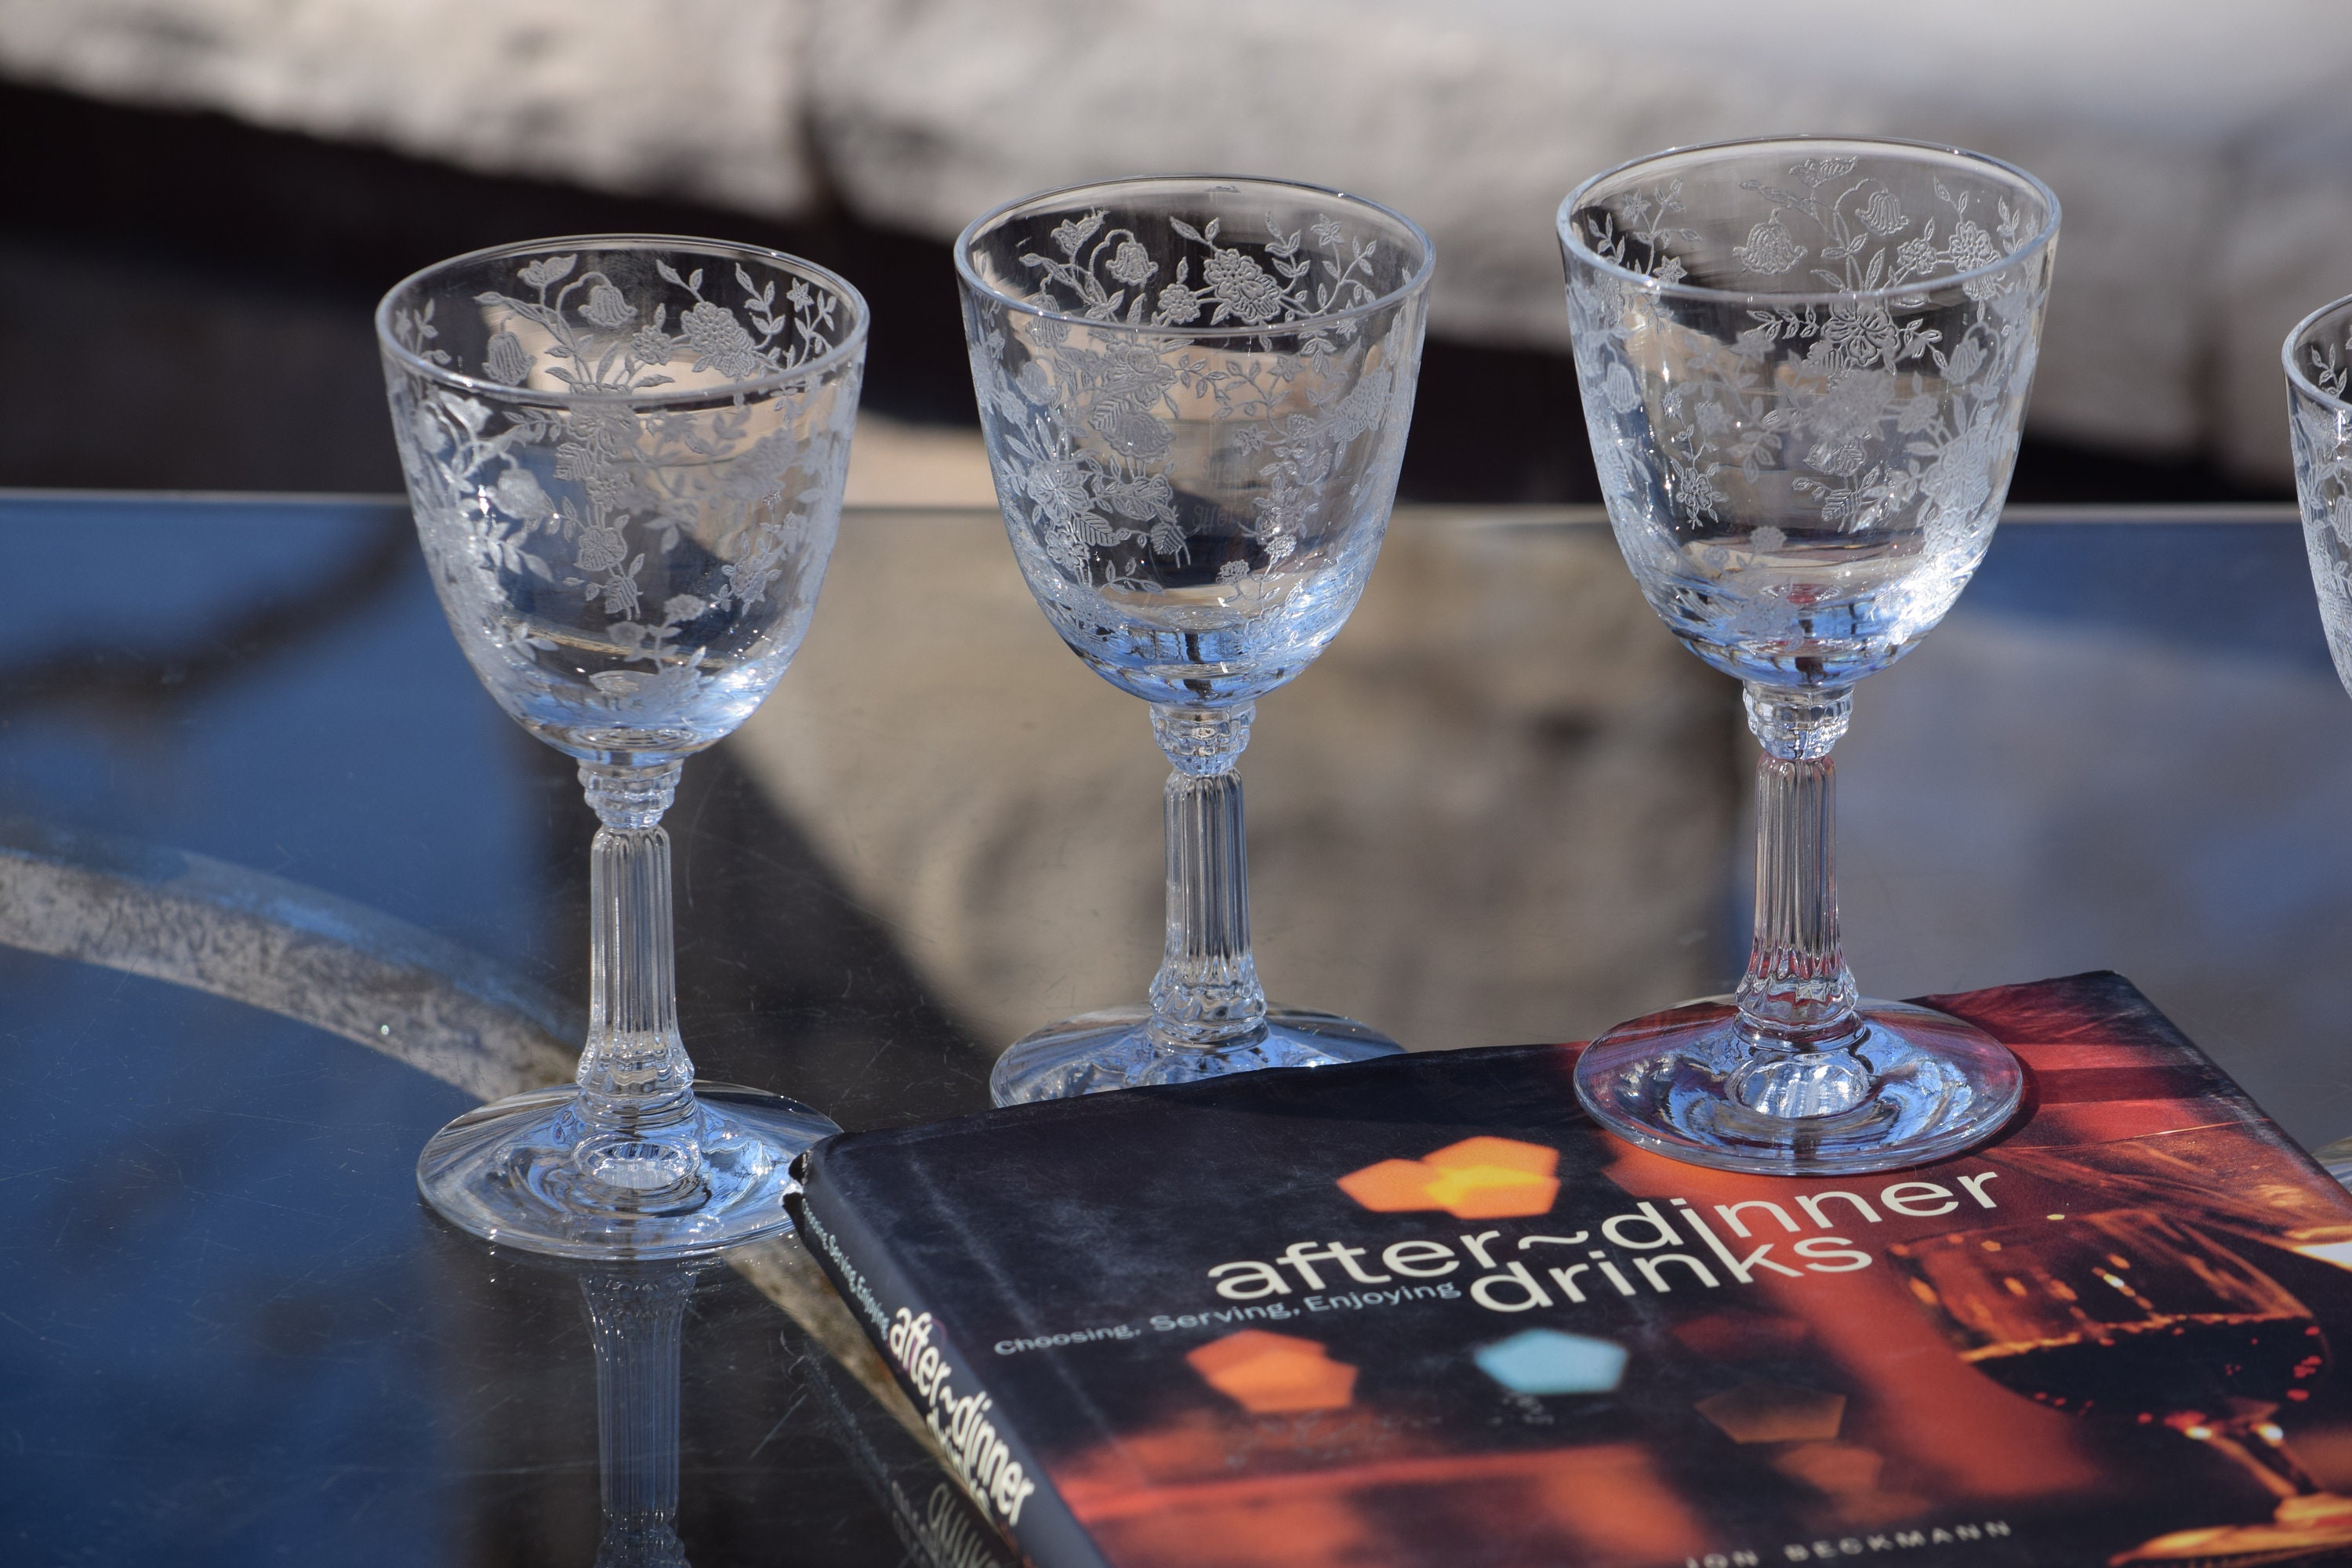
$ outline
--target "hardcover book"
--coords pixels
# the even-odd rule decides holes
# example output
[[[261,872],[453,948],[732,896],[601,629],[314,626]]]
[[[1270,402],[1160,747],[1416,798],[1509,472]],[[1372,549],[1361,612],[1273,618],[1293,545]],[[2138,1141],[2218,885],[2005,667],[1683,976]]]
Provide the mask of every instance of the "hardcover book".
[[[1304,1564],[1724,1568],[1864,1560],[1939,1565],[2352,1562],[2352,1382],[2330,1372],[2331,1343],[2352,1343],[2352,1201],[2121,976],[2102,973],[1927,1000],[2011,1044],[2030,1069],[2029,1103],[1996,1142],[1927,1167],[1827,1181],[1730,1174],[1670,1162],[1601,1133],[1572,1096],[1573,1047],[1517,1047],[1399,1058],[1104,1095],[828,1141],[805,1157],[800,1232],[871,1336],[978,1509],[1044,1568]]]

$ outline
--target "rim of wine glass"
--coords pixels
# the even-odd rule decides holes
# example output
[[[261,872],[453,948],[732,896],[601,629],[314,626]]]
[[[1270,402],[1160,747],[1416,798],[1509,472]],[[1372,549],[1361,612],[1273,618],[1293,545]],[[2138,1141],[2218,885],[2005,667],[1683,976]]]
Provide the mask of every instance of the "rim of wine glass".
[[[2328,393],[2309,379],[2295,363],[2295,351],[2305,336],[2322,318],[2352,306],[2352,295],[2347,295],[2321,306],[2298,321],[2286,336],[2282,346],[2282,359],[2290,385],[2304,395],[2344,413],[2352,413],[2352,400]]]
[[[506,401],[556,406],[607,402],[637,406],[682,406],[729,403],[741,395],[768,393],[820,378],[862,353],[871,322],[871,310],[862,293],[837,272],[789,253],[752,244],[680,235],[611,233],[552,237],[487,247],[439,260],[407,275],[385,293],[374,311],[375,332],[382,351],[408,369],[435,381]],[[817,358],[783,371],[713,386],[637,393],[548,391],[519,387],[435,364],[395,341],[389,319],[394,300],[427,276],[477,261],[555,250],[567,247],[587,251],[674,249],[702,253],[716,258],[755,259],[773,264],[835,291],[853,310],[853,324],[840,342]]]
[[[2036,175],[2007,161],[1943,142],[1875,136],[1809,133],[1733,139],[1667,148],[1631,159],[1590,176],[1572,190],[1556,210],[1554,228],[1582,264],[1664,296],[1727,301],[1770,300],[1777,304],[1825,304],[1859,300],[1890,300],[1951,289],[2009,270],[2032,259],[2054,242],[2063,214],[2055,193]],[[2046,205],[2046,220],[2030,240],[1995,262],[1945,277],[1864,289],[1830,289],[1799,292],[1722,289],[1700,285],[1662,282],[1605,258],[1586,246],[1569,221],[1581,200],[1597,186],[1643,165],[1706,153],[1818,146],[1835,143],[1898,151],[1937,153],[2010,174],[2037,195]]]
[[[1304,329],[1360,318],[1391,308],[1427,289],[1435,265],[1435,245],[1424,228],[1397,209],[1365,196],[1315,184],[1259,175],[1175,174],[1126,176],[1078,182],[1021,196],[987,211],[968,224],[954,242],[954,262],[959,277],[980,293],[1024,314],[1098,329],[1110,329],[1162,337],[1205,338],[1246,338],[1288,335]],[[1421,246],[1420,264],[1403,283],[1369,302],[1279,323],[1191,326],[1101,320],[1016,298],[980,277],[969,262],[971,245],[979,235],[1022,209],[1044,205],[1089,190],[1157,184],[1244,187],[1256,186],[1326,197],[1375,212],[1401,226]]]

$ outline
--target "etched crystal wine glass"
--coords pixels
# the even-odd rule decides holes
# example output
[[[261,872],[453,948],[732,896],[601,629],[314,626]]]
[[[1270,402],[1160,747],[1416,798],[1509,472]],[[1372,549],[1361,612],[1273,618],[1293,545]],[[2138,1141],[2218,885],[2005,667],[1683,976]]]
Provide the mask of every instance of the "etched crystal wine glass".
[[[2352,691],[2352,296],[2327,304],[2300,322],[2287,337],[2283,354],[2289,390],[2291,445],[2308,556],[2330,651],[2341,681]]]
[[[1150,703],[1154,733],[1174,767],[1166,787],[1167,944],[1148,1005],[1089,1013],[1026,1036],[998,1059],[991,1082],[999,1105],[1278,1066],[1313,1066],[1395,1052],[1399,1047],[1365,1026],[1325,1013],[1268,1006],[1250,951],[1239,758],[1259,697],[1295,678],[1335,636],[1359,599],[1386,531],[1412,406],[1433,251],[1422,229],[1384,206],[1333,191],[1265,179],[1167,176],[1078,186],[1024,198],[977,219],[956,243],[971,370],[997,492],[1018,566],[1053,626],[1096,674]]]
[[[1620,546],[1652,607],[1696,656],[1743,682],[1749,726],[1759,740],[1756,921],[1752,954],[1736,993],[1618,1026],[1585,1049],[1575,1074],[1579,1097],[1596,1118],[1631,1142],[1702,1165],[1790,1175],[1892,1169],[1956,1152],[1994,1133],[2020,1102],[2023,1074],[2006,1048],[1960,1020],[1919,1007],[1860,999],[1842,956],[1833,873],[1831,748],[1847,726],[1854,683],[1898,658],[1941,619],[1983,557],[2004,499],[2035,357],[2061,214],[2049,188],[2021,170],[1969,153],[1895,142],[1806,138],[1745,142],[1664,153],[1593,177],[1558,213],[1580,384],[1601,484]]]
[[[425,557],[458,644],[492,697],[526,730],[572,758],[601,825],[592,847],[592,1013],[575,1086],[511,1097],[460,1117],[430,1140],[417,1165],[421,1192],[447,1218],[481,1237],[538,1251],[604,1260],[691,1257],[788,1227],[789,1161],[835,1124],[791,1100],[740,1086],[697,1082],[676,1022],[668,839],[659,825],[687,758],[731,732],[772,688],[803,637],[835,536],[869,314],[858,292],[832,273],[776,251],[690,238],[611,235],[508,245],[436,264],[394,288],[376,314],[396,437]]]
[[[2290,440],[2307,554],[2332,661],[2347,691],[2352,691],[2352,297],[2346,297],[2312,312],[2289,333],[2282,352],[2289,391]],[[2352,1136],[2316,1150],[2315,1156],[2336,1180],[2352,1186]]]

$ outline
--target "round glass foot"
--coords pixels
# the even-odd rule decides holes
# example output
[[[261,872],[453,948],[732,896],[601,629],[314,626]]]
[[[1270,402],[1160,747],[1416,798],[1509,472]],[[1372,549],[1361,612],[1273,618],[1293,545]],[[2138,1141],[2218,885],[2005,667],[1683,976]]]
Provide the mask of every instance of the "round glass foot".
[[[992,1101],[999,1107],[1148,1085],[1182,1082],[1271,1068],[1319,1067],[1402,1053],[1402,1047],[1367,1026],[1327,1012],[1270,1006],[1263,1030],[1214,1047],[1173,1047],[1159,1043],[1149,1035],[1150,1009],[1138,1005],[1084,1014],[1036,1031],[1006,1048],[990,1075]]]
[[[742,1086],[698,1080],[690,1121],[636,1138],[597,1137],[572,1113],[578,1091],[570,1086],[509,1097],[460,1116],[434,1135],[418,1161],[417,1180],[422,1195],[450,1222],[490,1242],[566,1258],[605,1260],[667,1259],[704,1255],[792,1228],[782,1197],[795,1188],[790,1162],[811,1144],[841,1130],[832,1121],[790,1099]]]
[[[2021,1103],[2024,1069],[2008,1048],[1958,1018],[1906,1004],[1864,1001],[1860,1037],[1834,1049],[1806,1051],[1780,1048],[1741,1034],[1730,998],[1711,998],[1617,1026],[1586,1047],[1575,1069],[1575,1090],[1585,1108],[1610,1131],[1633,1142],[1679,1161],[1719,1169],[1793,1176],[1859,1173],[1918,1164],[1964,1150],[1996,1134]]]

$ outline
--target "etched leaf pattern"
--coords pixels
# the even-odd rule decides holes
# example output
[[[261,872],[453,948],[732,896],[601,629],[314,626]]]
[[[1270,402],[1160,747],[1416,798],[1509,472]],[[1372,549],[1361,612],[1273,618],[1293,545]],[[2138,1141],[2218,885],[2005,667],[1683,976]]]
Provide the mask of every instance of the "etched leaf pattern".
[[[515,268],[518,292],[483,291],[475,301],[507,324],[488,337],[480,365],[460,366],[441,344],[431,305],[394,316],[394,341],[427,362],[510,388],[533,382],[573,402],[486,401],[411,372],[392,378],[395,434],[423,513],[463,520],[463,552],[484,578],[475,585],[484,623],[502,622],[499,577],[527,576],[601,606],[606,637],[648,671],[606,670],[590,679],[616,723],[654,721],[691,703],[708,646],[695,642],[695,622],[761,605],[845,455],[856,396],[833,398],[830,423],[811,440],[795,437],[811,388],[761,389],[757,407],[740,392],[730,407],[647,405],[642,399],[678,384],[673,365],[740,383],[784,375],[829,353],[844,332],[844,301],[805,279],[758,280],[737,264],[733,302],[714,297],[703,272],[654,264],[673,299],[640,297],[575,254],[536,258]],[[714,532],[717,572],[707,591],[646,603],[647,565],[677,546],[682,529]],[[518,626],[504,633],[541,649],[553,645]]]
[[[1393,366],[1411,358],[1410,344],[1370,336],[1351,310],[1376,302],[1377,241],[1358,239],[1328,216],[1290,232],[1268,216],[1265,236],[1237,241],[1215,220],[1168,219],[1173,264],[1158,259],[1138,234],[1097,211],[1066,216],[1018,257],[1036,279],[1032,303],[1055,314],[1011,321],[1003,304],[982,302],[971,336],[971,370],[999,454],[1001,500],[1055,566],[1106,585],[1151,592],[1160,586],[1155,559],[1181,566],[1189,552],[1171,477],[1186,427],[1241,420],[1255,425],[1239,442],[1264,486],[1246,531],[1264,563],[1223,562],[1216,578],[1244,600],[1265,591],[1265,574],[1297,552],[1351,444],[1384,427],[1400,395]]]

